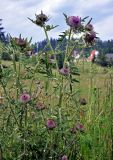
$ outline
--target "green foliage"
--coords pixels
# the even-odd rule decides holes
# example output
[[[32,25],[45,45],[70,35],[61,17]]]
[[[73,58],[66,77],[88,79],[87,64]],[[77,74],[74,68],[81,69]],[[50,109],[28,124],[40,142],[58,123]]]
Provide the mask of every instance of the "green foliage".
[[[72,35],[78,33],[88,34],[85,28],[85,21],[87,17],[83,19],[80,19],[83,26],[77,28],[77,32],[75,32],[76,28],[70,28],[64,32],[65,36],[59,36],[63,38],[58,44],[57,48],[54,49],[48,36],[48,31],[54,28],[46,25],[48,18],[42,11],[40,15],[36,15],[36,20],[30,20],[37,25],[43,28],[47,42],[46,47],[49,47],[50,51],[44,53],[42,51],[37,55],[26,56],[26,51],[32,48],[32,45],[20,36],[19,38],[12,38],[11,43],[4,48],[4,53],[8,53],[12,59],[9,64],[6,60],[7,65],[5,68],[3,60],[0,65],[0,111],[0,159],[7,160],[47,160],[51,159],[56,160],[61,159],[65,154],[69,160],[95,160],[97,159],[102,160],[113,159],[112,151],[113,153],[113,133],[112,126],[113,122],[112,117],[113,87],[112,80],[113,78],[111,69],[107,75],[109,75],[106,79],[100,71],[100,67],[87,62],[87,66],[84,62],[77,66],[71,57],[74,46],[81,50],[87,47],[88,43],[84,42],[83,37],[75,40]],[[61,49],[62,43],[66,37],[66,45],[63,51]],[[16,55],[18,59],[16,63]],[[91,18],[88,23],[92,20]],[[88,44],[91,46],[92,43]]]

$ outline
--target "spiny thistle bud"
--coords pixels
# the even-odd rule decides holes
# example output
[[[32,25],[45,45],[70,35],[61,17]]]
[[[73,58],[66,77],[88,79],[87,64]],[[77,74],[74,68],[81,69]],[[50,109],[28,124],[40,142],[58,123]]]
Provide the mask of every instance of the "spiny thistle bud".
[[[47,129],[51,130],[55,128],[56,126],[56,124],[54,120],[52,119],[48,119],[46,123],[46,125]]]
[[[26,42],[27,41],[21,38],[14,38],[14,40],[16,44],[17,45],[21,47],[26,47],[27,42],[26,44]]]
[[[89,31],[93,31],[94,28],[92,24],[87,24],[85,27],[86,30]]]
[[[79,123],[76,124],[76,129],[81,132],[84,132],[85,128],[84,128],[83,124]]]
[[[86,43],[91,44],[94,42],[95,42],[95,38],[97,38],[96,35],[97,34],[93,31],[86,33],[85,38],[84,38]]]
[[[40,110],[44,110],[46,107],[44,103],[38,102],[36,106],[36,109]]]
[[[48,16],[46,16],[41,10],[41,14],[37,14],[39,15],[35,14],[36,18],[36,20],[33,20],[29,18],[27,18],[35,24],[41,27],[45,24],[45,21],[46,23],[49,19]]]
[[[76,127],[74,127],[70,129],[70,131],[72,134],[76,134],[77,132],[77,131]]]
[[[36,16],[36,24],[42,27],[45,23],[46,22],[50,19],[47,18],[49,17],[44,14],[43,13],[41,10],[41,14],[37,15]]]
[[[79,99],[80,105],[86,105],[87,103],[87,102],[85,98],[81,98]]]

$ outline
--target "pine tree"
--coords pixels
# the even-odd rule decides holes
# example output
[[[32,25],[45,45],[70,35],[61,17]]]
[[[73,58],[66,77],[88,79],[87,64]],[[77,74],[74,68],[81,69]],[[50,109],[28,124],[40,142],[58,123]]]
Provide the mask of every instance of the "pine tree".
[[[2,22],[1,24],[2,20],[1,18],[0,21],[0,41],[4,43],[8,42],[7,41],[6,36],[5,38],[4,30],[3,32],[4,27],[2,27]]]

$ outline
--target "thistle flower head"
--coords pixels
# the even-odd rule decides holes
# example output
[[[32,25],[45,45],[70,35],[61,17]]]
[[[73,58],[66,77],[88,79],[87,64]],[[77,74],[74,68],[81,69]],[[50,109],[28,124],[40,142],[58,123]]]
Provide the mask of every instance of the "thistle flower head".
[[[40,110],[44,110],[46,107],[44,103],[38,102],[36,106],[36,109]]]
[[[86,33],[85,38],[85,42],[89,44],[91,44],[95,41],[96,35],[97,34],[93,31]]]
[[[45,23],[46,22],[50,19],[48,19],[48,16],[47,16],[41,11],[41,14],[36,15],[36,24],[40,26],[43,26]]]
[[[63,155],[61,159],[62,160],[68,160],[68,157],[65,155]]]
[[[23,48],[24,46],[24,49],[27,45],[27,41],[23,38],[21,38],[21,36],[18,38],[14,37],[13,39],[11,36],[11,41],[10,41],[12,45],[16,45],[15,44],[18,46]]]
[[[85,27],[86,30],[89,31],[93,31],[94,28],[92,24],[87,24]]]
[[[23,39],[19,38],[15,38],[15,40],[18,46],[19,45],[21,47],[26,46],[26,41]]]
[[[29,94],[27,93],[23,93],[20,97],[20,101],[21,103],[25,103],[29,102],[31,98]]]
[[[66,21],[69,26],[75,28],[79,27],[81,23],[81,18],[77,16],[71,16],[66,18],[68,19]]]
[[[48,119],[46,123],[46,125],[47,129],[51,130],[55,128],[56,126],[56,124],[54,120],[52,119]]]
[[[87,102],[85,98],[81,98],[79,99],[80,105],[86,105],[87,103]]]
[[[33,20],[29,18],[28,19],[35,24],[41,27],[43,27],[43,26],[45,23],[46,22],[49,20],[49,17],[47,16],[41,11],[41,13],[39,14],[35,14],[36,18],[36,20]]]
[[[79,123],[76,124],[76,129],[80,131],[80,132],[84,132],[85,129],[83,124]]]
[[[70,72],[70,69],[65,67],[62,68],[58,71],[63,75],[68,76]]]
[[[70,129],[70,131],[72,134],[76,134],[77,132],[77,131],[76,127],[74,127]]]

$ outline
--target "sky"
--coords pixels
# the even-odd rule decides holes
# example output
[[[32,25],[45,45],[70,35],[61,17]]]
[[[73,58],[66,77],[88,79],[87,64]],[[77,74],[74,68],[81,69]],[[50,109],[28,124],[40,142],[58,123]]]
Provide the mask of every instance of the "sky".
[[[113,39],[113,0],[0,0],[0,18],[3,19],[2,23],[6,34],[9,33],[13,37],[19,37],[20,34],[22,34],[22,37],[30,39],[32,36],[33,42],[37,42],[43,40],[45,37],[43,30],[39,27],[34,24],[30,21],[29,21],[27,17],[32,18],[30,19],[35,19],[35,14],[40,14],[41,10],[47,15],[50,17],[50,20],[47,22],[48,24],[59,25],[59,26],[50,32],[49,35],[50,37],[57,38],[60,33],[67,29],[68,29],[68,27],[65,22],[65,17],[64,19],[63,13],[67,14],[69,16],[79,16],[83,18],[87,16],[93,18],[92,23],[94,26],[95,30],[98,34],[98,37],[103,40]]]

